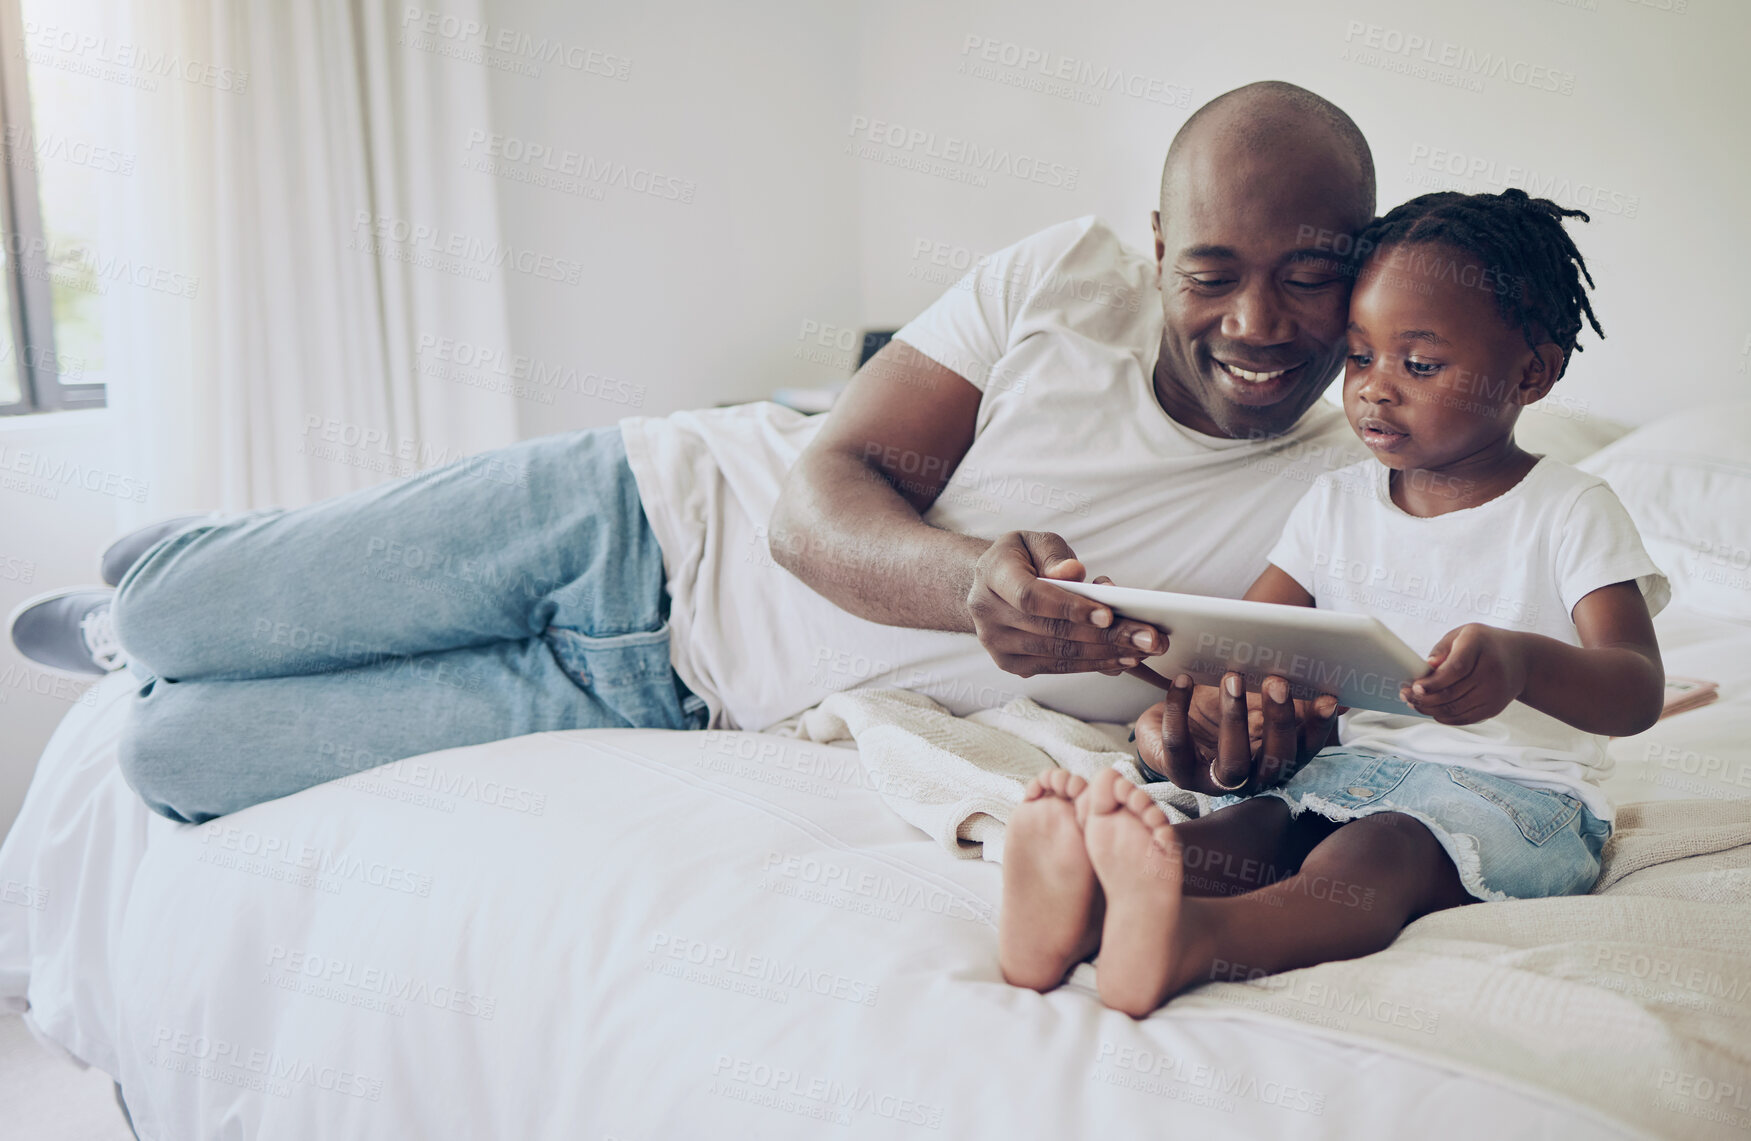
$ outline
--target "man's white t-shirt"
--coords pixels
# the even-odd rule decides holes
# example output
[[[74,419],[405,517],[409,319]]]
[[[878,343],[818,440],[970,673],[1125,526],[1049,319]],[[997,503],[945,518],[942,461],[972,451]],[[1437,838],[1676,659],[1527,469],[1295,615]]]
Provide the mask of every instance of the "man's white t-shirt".
[[[1152,386],[1164,321],[1152,258],[1122,245],[1111,229],[1091,215],[1050,227],[989,257],[895,335],[982,390],[971,448],[924,520],[938,527],[990,539],[1016,529],[1062,535],[1090,571],[1123,585],[1231,597],[1240,596],[1259,574],[1289,512],[1315,478],[1365,454],[1339,412],[1320,402],[1286,435],[1262,442],[1213,438],[1178,425],[1160,407]],[[1021,695],[1082,719],[1128,722],[1158,698],[1158,691],[1138,679],[1091,674],[1020,677],[1001,671],[974,635],[883,626],[845,612],[770,560],[766,529],[785,474],[825,420],[765,403],[622,421],[629,461],[662,551],[671,601],[672,660],[681,678],[711,709],[713,726],[761,729],[809,708],[833,692],[861,686],[901,686],[931,696],[959,715]]]
[[[1619,582],[1637,582],[1651,613],[1658,613],[1671,598],[1667,580],[1645,551],[1630,516],[1604,481],[1546,456],[1512,489],[1481,505],[1432,517],[1413,517],[1392,502],[1387,467],[1371,459],[1320,479],[1296,508],[1268,559],[1313,595],[1317,608],[1375,616],[1416,652],[1427,655],[1447,633],[1469,622],[1537,634],[1577,647],[1581,644],[1572,616],[1575,605],[1591,591]],[[1576,797],[1603,821],[1613,820],[1611,804],[1598,783],[1611,770],[1604,737],[1586,733],[1516,700],[1495,718],[1467,726],[1449,726],[1424,718],[1354,709],[1339,719],[1342,745],[1395,754],[1414,760],[1461,766]]]

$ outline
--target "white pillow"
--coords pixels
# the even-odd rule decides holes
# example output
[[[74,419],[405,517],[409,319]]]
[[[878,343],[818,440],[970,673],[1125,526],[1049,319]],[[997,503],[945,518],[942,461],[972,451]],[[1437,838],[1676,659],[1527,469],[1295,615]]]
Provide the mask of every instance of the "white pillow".
[[[1731,618],[1751,621],[1751,400],[1692,407],[1633,431],[1575,466],[1606,479],[1627,508],[1652,559],[1668,574],[1676,602]]]
[[[1514,429],[1515,443],[1524,450],[1535,455],[1546,455],[1572,465],[1591,455],[1630,432],[1630,425],[1590,414],[1583,402],[1565,401],[1559,391],[1521,411]]]

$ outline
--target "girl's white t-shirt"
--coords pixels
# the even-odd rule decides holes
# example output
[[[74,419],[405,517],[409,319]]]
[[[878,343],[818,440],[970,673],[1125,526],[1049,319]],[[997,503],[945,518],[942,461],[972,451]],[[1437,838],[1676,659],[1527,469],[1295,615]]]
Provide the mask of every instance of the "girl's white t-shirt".
[[[1411,516],[1391,501],[1388,468],[1372,459],[1320,478],[1296,508],[1268,559],[1313,595],[1317,608],[1375,616],[1419,654],[1427,655],[1446,633],[1471,622],[1536,634],[1579,646],[1572,610],[1589,592],[1615,583],[1635,581],[1653,614],[1671,599],[1667,579],[1646,553],[1629,514],[1605,482],[1546,456],[1510,491],[1475,507],[1427,518]],[[1462,766],[1579,798],[1600,820],[1612,820],[1612,808],[1599,783],[1611,768],[1603,736],[1586,733],[1517,701],[1496,717],[1472,725],[1447,726],[1430,719],[1353,709],[1340,719],[1341,743],[1429,762]]]
[[[988,257],[895,336],[965,378],[981,391],[973,444],[924,519],[934,526],[987,539],[1015,530],[1050,531],[1065,538],[1090,571],[1126,585],[1237,598],[1256,578],[1289,513],[1315,478],[1366,454],[1339,412],[1320,401],[1284,436],[1257,440],[1213,438],[1178,425],[1161,407],[1152,388],[1164,320],[1153,258],[1123,245],[1108,226],[1091,215],[1048,228]],[[621,422],[642,502],[662,548],[671,606],[672,661],[680,677],[711,707],[713,727],[762,729],[814,706],[836,690],[896,685],[932,696],[957,715],[1000,705],[1019,695],[1085,720],[1128,722],[1159,698],[1159,691],[1135,678],[1087,674],[1023,678],[1001,671],[974,635],[885,626],[856,617],[819,595],[770,559],[765,530],[786,473],[825,419],[762,403]],[[870,550],[863,570],[874,580],[895,575],[884,551]]]

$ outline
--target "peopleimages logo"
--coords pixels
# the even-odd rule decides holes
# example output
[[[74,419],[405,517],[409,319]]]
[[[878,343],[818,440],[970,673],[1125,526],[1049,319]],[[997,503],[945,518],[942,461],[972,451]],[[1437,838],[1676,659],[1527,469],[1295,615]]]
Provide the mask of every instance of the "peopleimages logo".
[[[87,293],[105,295],[109,284],[127,285],[193,300],[201,283],[199,277],[100,251],[85,242],[8,234],[3,239],[4,249],[21,263],[21,269],[28,276]]]
[[[1511,187],[1523,189],[1529,196],[1547,198],[1569,207],[1630,218],[1637,216],[1640,203],[1639,195],[1568,177],[1542,173],[1534,169],[1473,154],[1418,142],[1412,145],[1410,165],[1477,185],[1506,189]]]
[[[648,393],[645,383],[607,376],[590,370],[511,352],[505,349],[422,332],[415,348],[421,360],[421,371],[466,383],[497,380],[516,393],[549,396],[566,391],[616,404],[641,407]]]
[[[1102,1040],[1097,1053],[1094,1078],[1108,1084],[1127,1085],[1132,1083],[1113,1079],[1116,1072],[1203,1091],[1221,1098],[1239,1098],[1317,1116],[1323,1115],[1327,1097],[1324,1092],[1292,1085],[1246,1071],[1219,1068],[1168,1053]],[[1149,1091],[1172,1097],[1171,1088],[1144,1087]],[[1231,1104],[1223,1111],[1232,1112]]]
[[[1067,190],[1075,190],[1080,169],[1043,159],[1025,152],[1013,152],[1006,148],[984,145],[953,135],[939,136],[937,132],[908,127],[863,115],[853,115],[848,133],[858,141],[847,147],[860,157],[873,158],[887,162],[891,159],[932,160],[986,174],[996,174]],[[895,161],[891,165],[910,165],[904,161]]]
[[[749,953],[740,948],[668,932],[655,932],[649,942],[647,970],[665,958],[730,977],[737,976],[775,987],[785,1002],[790,993],[807,993],[843,1000],[859,1006],[875,1006],[879,1000],[880,986],[828,970],[807,966],[767,954]],[[703,978],[692,981],[710,982]]]
[[[1052,50],[976,35],[965,36],[958,72],[1099,106],[1103,93],[1118,93],[1136,99],[1189,110],[1193,91],[1189,87],[1118,66],[1067,56]]]
[[[23,53],[31,63],[69,70],[102,78],[123,77],[145,90],[155,91],[157,79],[179,80],[225,92],[243,92],[248,88],[248,72],[184,57],[173,51],[160,50],[80,29],[61,27],[27,19],[23,21]]]
[[[1397,697],[1397,682],[1370,671],[1361,671],[1341,663],[1321,661],[1273,647],[1206,632],[1198,636],[1197,657],[1187,671],[1196,674],[1213,674],[1231,671],[1240,672],[1248,685],[1254,688],[1268,676],[1277,676],[1289,681],[1292,695],[1297,698],[1311,699],[1325,693],[1345,691],[1381,697]]]
[[[409,260],[408,254],[424,255],[427,259],[450,258],[452,263],[433,262],[431,267],[462,273],[480,280],[489,280],[488,268],[506,268],[538,278],[576,285],[580,282],[583,266],[579,261],[557,257],[496,240],[490,241],[423,223],[362,209],[355,211],[350,246],[383,257]]]
[[[144,503],[149,489],[149,484],[124,474],[85,465],[40,451],[20,449],[0,443],[0,489],[25,491],[57,499],[60,487],[74,487],[128,501]]]
[[[403,1004],[422,1005],[487,1020],[495,1018],[497,997],[476,992],[466,987],[432,980],[395,969],[274,943],[266,960],[267,972],[261,981],[287,989],[297,989],[301,981],[325,987],[342,988],[358,993],[343,998],[350,1006],[365,1007],[371,1004],[355,1000],[367,994]],[[318,997],[334,997],[330,993]]]
[[[537,141],[475,129],[467,137],[464,149],[492,162],[489,167],[476,167],[490,173],[501,173],[511,167],[521,167],[596,187],[611,187],[686,204],[693,203],[698,183],[677,176]]]
[[[1342,58],[1481,92],[1483,79],[1496,79],[1537,90],[1573,95],[1575,74],[1494,51],[1478,51],[1469,46],[1358,20],[1347,21]],[[1430,72],[1429,68],[1445,69],[1446,75]]]
[[[431,876],[379,860],[366,860],[349,852],[338,852],[268,836],[228,823],[210,822],[199,829],[199,838],[205,849],[197,861],[258,872],[278,866],[310,873],[324,890],[337,890],[341,881],[350,881],[429,899],[432,885]]]
[[[830,859],[768,850],[762,870],[767,876],[777,876],[830,891],[869,898],[881,904],[895,904],[905,908],[972,921],[989,920],[978,907],[943,888],[899,880],[870,869],[857,869]]]
[[[846,1126],[852,1123],[855,1115],[941,1131],[947,1119],[947,1108],[859,1084],[843,1082],[825,1073],[811,1073],[743,1057],[719,1054],[713,1066],[711,1091],[718,1096]]]
[[[317,1089],[376,1102],[382,1099],[384,1079],[270,1048],[252,1047],[238,1042],[196,1033],[180,1032],[160,1024],[152,1040],[147,1063],[173,1072],[191,1073],[227,1084],[239,1085],[286,1097],[291,1083],[305,1084]]]
[[[33,131],[15,126],[7,126],[0,133],[0,148],[7,163],[28,170],[41,170],[38,164],[41,159],[55,160],[101,172],[127,176],[133,174],[137,156],[78,138],[72,138],[52,132],[40,135]]]
[[[429,51],[441,44],[453,49],[441,53],[474,62],[499,62],[485,58],[483,52],[497,53],[523,74],[539,76],[542,64],[553,63],[578,72],[625,82],[629,79],[631,60],[624,55],[564,42],[549,35],[537,35],[518,29],[409,5],[403,10],[400,39],[407,46]]]

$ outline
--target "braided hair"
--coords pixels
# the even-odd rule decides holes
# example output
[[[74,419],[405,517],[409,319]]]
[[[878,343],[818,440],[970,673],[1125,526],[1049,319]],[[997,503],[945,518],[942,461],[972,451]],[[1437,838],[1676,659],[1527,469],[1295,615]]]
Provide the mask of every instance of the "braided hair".
[[[1410,200],[1371,222],[1358,237],[1354,247],[1362,260],[1395,246],[1444,244],[1474,255],[1483,263],[1486,278],[1493,279],[1498,310],[1510,327],[1520,328],[1532,349],[1548,340],[1564,350],[1564,372],[1585,318],[1597,336],[1605,337],[1582,283],[1595,287],[1583,257],[1562,224],[1569,216],[1591,221],[1585,212],[1563,208],[1549,199],[1529,197],[1522,189],[1510,188],[1498,194],[1428,193]]]

